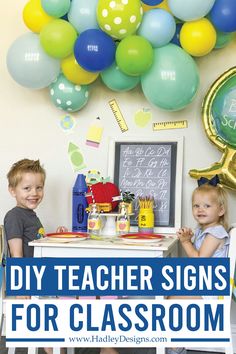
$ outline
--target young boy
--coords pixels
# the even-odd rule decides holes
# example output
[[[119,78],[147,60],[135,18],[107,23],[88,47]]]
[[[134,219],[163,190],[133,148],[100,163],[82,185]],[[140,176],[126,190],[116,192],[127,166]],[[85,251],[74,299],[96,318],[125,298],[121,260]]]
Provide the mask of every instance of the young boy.
[[[34,210],[36,209],[42,200],[44,195],[44,186],[46,174],[44,169],[40,164],[39,160],[34,160],[24,159],[14,163],[7,175],[8,181],[8,188],[10,193],[16,200],[16,206],[7,213],[4,219],[4,226],[6,238],[8,244],[9,252],[11,257],[33,257],[33,247],[28,246],[28,242],[32,241],[45,233],[42,225]],[[57,232],[64,232],[68,230],[64,227],[58,227]],[[52,352],[52,348],[44,348],[46,353],[51,354]],[[23,297],[26,299],[31,297]]]
[[[45,233],[42,225],[34,210],[36,209],[42,200],[44,195],[44,186],[46,175],[44,168],[40,164],[39,160],[34,160],[24,159],[14,163],[7,175],[9,192],[16,200],[16,206],[7,213],[4,219],[4,225],[6,237],[8,243],[10,255],[12,257],[33,257],[33,247],[28,246],[28,242],[40,237]],[[58,227],[57,232],[65,232],[68,230],[64,227]]]

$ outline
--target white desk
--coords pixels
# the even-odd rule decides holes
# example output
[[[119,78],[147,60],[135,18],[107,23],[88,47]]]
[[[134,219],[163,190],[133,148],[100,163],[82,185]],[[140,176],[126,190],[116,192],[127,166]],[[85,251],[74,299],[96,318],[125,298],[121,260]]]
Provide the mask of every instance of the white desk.
[[[177,248],[178,242],[176,236],[171,235],[167,235],[158,242],[137,244],[125,244],[123,240],[118,240],[114,237],[110,239],[106,238],[103,240],[91,240],[91,239],[80,241],[73,241],[59,242],[48,239],[48,238],[36,240],[29,243],[29,245],[34,247],[34,256],[37,257],[107,257],[145,257],[149,258],[172,257],[177,257]],[[165,349],[163,348],[158,348],[158,354],[165,354]],[[54,348],[54,354],[60,354],[59,348]],[[71,347],[69,351],[73,353],[73,349]]]
[[[91,239],[80,241],[79,239],[75,241],[69,239],[65,242],[58,239],[58,241],[52,240],[48,238],[44,238],[30,242],[29,245],[34,247],[34,256],[37,257],[152,257],[177,257],[177,238],[172,235],[165,235],[167,236],[157,242],[150,243],[128,244],[121,240],[117,240],[116,238],[106,238],[102,240],[95,240]]]

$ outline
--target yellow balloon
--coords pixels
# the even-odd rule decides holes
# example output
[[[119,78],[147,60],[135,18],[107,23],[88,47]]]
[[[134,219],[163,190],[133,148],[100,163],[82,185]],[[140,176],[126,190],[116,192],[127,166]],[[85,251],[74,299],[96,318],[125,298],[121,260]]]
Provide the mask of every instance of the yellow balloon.
[[[68,80],[75,84],[80,84],[82,85],[89,84],[95,81],[99,74],[98,72],[89,72],[83,69],[78,63],[75,58],[73,54],[69,56],[62,60],[61,64],[61,68],[63,73]]]
[[[216,41],[217,36],[216,31],[214,27],[208,19],[202,17],[202,19],[194,21],[189,22],[185,22],[182,27],[180,33],[180,42],[183,49],[191,55],[198,57],[203,56],[209,53],[214,48]]]
[[[148,5],[144,3],[142,3],[142,7],[144,12],[148,11],[152,9],[158,8],[163,9],[169,12],[170,14],[171,12],[171,11],[168,5],[168,4],[167,0],[164,0],[163,2],[157,5],[151,6]]]
[[[233,67],[221,75],[211,86],[204,99],[202,107],[202,115],[205,132],[209,140],[222,152],[222,156],[219,162],[216,162],[209,167],[200,170],[194,169],[189,171],[190,176],[197,179],[204,177],[208,179],[212,178],[217,174],[223,186],[236,191],[236,137],[235,132],[236,122],[236,118],[234,113],[236,108],[236,104],[234,100],[236,88],[236,67]]]
[[[44,25],[45,25],[54,19],[53,17],[48,15],[43,9],[41,5],[41,1],[39,0],[30,0],[25,6],[23,10],[23,19],[26,26],[32,31],[36,33],[40,33],[40,32]]]

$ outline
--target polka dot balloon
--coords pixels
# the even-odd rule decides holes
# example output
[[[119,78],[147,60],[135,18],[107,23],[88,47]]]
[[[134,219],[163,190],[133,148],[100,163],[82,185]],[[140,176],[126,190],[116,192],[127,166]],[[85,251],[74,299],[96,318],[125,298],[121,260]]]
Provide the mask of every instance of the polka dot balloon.
[[[142,20],[143,10],[140,0],[99,0],[97,7],[97,20],[100,28],[112,37],[117,39],[121,39],[136,32]]]
[[[60,109],[69,112],[74,112],[81,109],[88,102],[89,94],[89,87],[86,85],[75,85],[66,79],[64,75],[60,74],[56,80],[50,85],[49,90],[51,99],[55,106]]]

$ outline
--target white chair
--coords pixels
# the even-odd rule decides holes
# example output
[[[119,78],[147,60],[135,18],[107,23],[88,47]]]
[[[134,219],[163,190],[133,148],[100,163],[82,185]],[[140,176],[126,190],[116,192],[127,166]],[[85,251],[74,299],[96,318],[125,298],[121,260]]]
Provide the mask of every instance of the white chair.
[[[234,282],[234,277],[236,258],[236,224],[233,224],[229,231],[230,237],[230,244],[229,249],[228,256],[230,259],[230,292],[229,296],[219,298],[223,301],[228,301],[231,305],[232,297],[232,293]],[[228,347],[220,348],[212,348],[206,347],[208,348],[198,347],[189,347],[186,349],[190,350],[208,352],[213,352],[217,351],[223,352],[227,354],[234,354],[232,338],[232,330],[230,330],[230,342]]]
[[[5,271],[2,267],[2,264],[5,253],[6,255],[5,242],[4,231],[3,226],[0,225],[0,264],[2,275],[2,281],[0,285],[0,320],[0,334],[1,336],[5,336],[5,301],[4,303],[5,295]],[[8,354],[15,354],[15,348],[9,348],[8,350]]]
[[[6,300],[5,291],[5,272],[3,268],[2,273],[2,282],[0,285],[0,336],[5,336],[6,311],[5,306],[5,298]],[[2,265],[2,261],[4,256],[6,253],[5,238],[4,233],[4,229],[2,225],[0,225],[0,266]],[[28,350],[28,354],[38,354],[38,348],[29,347]],[[16,348],[11,347],[13,348],[8,348],[8,354],[15,354],[15,352]],[[53,354],[60,354],[60,348],[53,348]]]
[[[234,282],[234,277],[236,258],[236,224],[234,224],[231,229],[229,233],[230,233],[230,244],[228,257],[230,258],[230,295],[226,297],[225,298],[226,301],[230,301],[231,302],[233,288]],[[232,331],[231,329],[230,338],[230,345],[229,347],[225,347],[225,353],[228,354],[233,354],[234,352],[233,348],[232,335]]]

